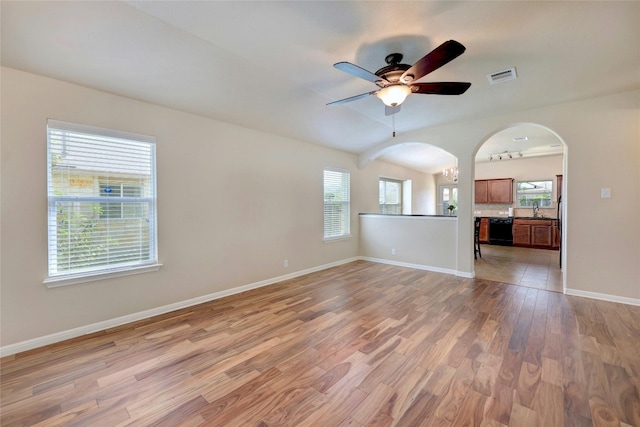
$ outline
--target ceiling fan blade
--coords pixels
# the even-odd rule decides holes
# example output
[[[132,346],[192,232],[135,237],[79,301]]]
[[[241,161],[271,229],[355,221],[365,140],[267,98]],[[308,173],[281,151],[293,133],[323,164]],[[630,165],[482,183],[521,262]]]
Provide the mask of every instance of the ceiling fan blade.
[[[400,81],[404,83],[410,83],[417,80],[439,68],[462,54],[467,49],[461,44],[454,40],[449,40],[436,48],[422,58],[401,75]]]
[[[371,72],[351,63],[347,62],[341,62],[334,64],[334,67],[340,70],[352,75],[374,83],[383,79]]]
[[[361,99],[374,94],[378,92],[376,91],[373,91],[369,92],[354,96],[336,101],[326,104],[328,106],[332,106],[339,105]]]
[[[394,107],[385,105],[385,116],[390,116],[395,114],[399,112],[401,108],[401,105],[393,106]]]
[[[471,83],[465,82],[430,82],[428,83],[416,83],[409,85],[413,93],[429,94],[444,95],[459,95],[464,93],[471,85]]]

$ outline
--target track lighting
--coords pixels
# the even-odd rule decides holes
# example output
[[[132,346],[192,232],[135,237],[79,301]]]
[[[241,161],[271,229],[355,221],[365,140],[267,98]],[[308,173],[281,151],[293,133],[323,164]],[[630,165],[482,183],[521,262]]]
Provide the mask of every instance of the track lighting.
[[[489,159],[488,157],[489,162],[493,161],[495,159],[500,160],[504,160],[518,158],[522,158],[523,156],[522,152],[511,152],[506,150],[499,153],[494,153],[489,155]]]

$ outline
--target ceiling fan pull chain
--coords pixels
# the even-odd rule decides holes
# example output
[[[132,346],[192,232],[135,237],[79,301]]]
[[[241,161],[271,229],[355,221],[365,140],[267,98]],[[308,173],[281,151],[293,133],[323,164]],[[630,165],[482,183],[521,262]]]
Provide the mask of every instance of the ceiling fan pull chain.
[[[395,114],[392,114],[392,130],[393,128],[392,137],[394,138],[396,137],[395,124]]]

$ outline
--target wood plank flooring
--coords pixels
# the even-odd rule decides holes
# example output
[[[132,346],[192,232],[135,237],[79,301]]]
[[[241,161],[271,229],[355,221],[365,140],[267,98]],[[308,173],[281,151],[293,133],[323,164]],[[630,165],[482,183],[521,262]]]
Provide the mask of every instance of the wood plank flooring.
[[[1,426],[399,426],[640,426],[640,307],[579,298],[548,291],[367,262],[358,261],[262,288],[10,357],[1,360]]]

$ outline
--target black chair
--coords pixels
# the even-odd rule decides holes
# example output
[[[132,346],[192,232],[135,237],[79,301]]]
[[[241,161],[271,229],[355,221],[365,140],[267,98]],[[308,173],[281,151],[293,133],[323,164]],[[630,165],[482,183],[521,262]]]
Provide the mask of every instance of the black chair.
[[[478,260],[478,255],[481,259],[482,256],[481,254],[480,241],[480,230],[481,218],[479,217],[475,217],[474,220],[474,259]]]

